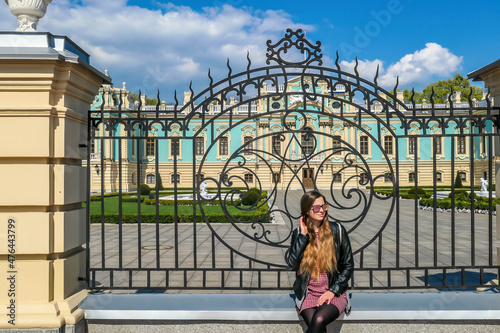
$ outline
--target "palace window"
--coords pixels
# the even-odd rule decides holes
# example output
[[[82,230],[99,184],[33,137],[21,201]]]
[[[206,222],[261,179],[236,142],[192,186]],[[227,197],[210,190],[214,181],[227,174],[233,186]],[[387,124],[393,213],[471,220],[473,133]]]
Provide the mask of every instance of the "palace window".
[[[303,133],[301,137],[302,154],[309,155],[313,153],[314,151],[314,139],[312,135],[312,133]],[[310,129],[307,130],[310,131]]]
[[[171,183],[180,183],[180,175],[178,174],[172,174],[171,177]]]
[[[332,147],[335,155],[341,154],[340,147],[341,149],[341,136],[333,136],[332,143]]]
[[[252,137],[245,137],[244,139],[244,143],[245,155],[252,155],[251,149],[252,150],[253,148],[253,142],[250,141],[252,141]]]
[[[136,154],[136,147],[138,140],[134,140],[135,134],[134,132],[132,135],[132,140],[130,141],[131,143],[131,149],[132,147],[131,152],[132,156],[135,156]]]
[[[90,145],[90,153],[95,153],[95,141],[96,140],[92,139]]]
[[[434,138],[435,142],[435,155],[442,154],[442,138],[439,136],[438,136]]]
[[[197,137],[196,140],[196,155],[203,155],[204,153],[204,138],[202,137]]]
[[[337,174],[334,174],[332,178],[333,178],[333,182],[336,183],[341,183],[342,181],[342,175],[339,173],[335,173]]]
[[[386,154],[388,154],[392,155],[393,153],[393,137],[391,136],[385,136],[384,141],[384,147]]]
[[[147,139],[146,144],[146,155],[150,156],[151,155],[155,155],[155,139]]]
[[[272,150],[273,154],[281,155],[281,141],[279,136],[277,135],[272,137]]]
[[[410,137],[409,139],[408,137],[408,142],[409,146],[408,147],[408,151],[410,155],[414,155],[416,153],[416,149],[417,139],[416,137]]]
[[[134,186],[136,183],[136,178],[135,180],[136,176],[135,173],[132,173],[131,177],[131,181]]]
[[[219,155],[228,155],[228,137],[221,137],[219,141]]]
[[[390,173],[385,173],[384,176],[384,182],[392,182],[392,174]]]
[[[441,172],[437,172],[436,175],[436,182],[441,182],[443,181],[442,174]]]
[[[465,136],[459,136],[457,139],[457,153],[460,154],[464,154],[466,153]]]
[[[280,183],[281,181],[280,177],[280,173],[278,172],[274,172],[273,175],[273,183]]]
[[[367,155],[369,153],[368,144],[368,136],[361,136],[360,139],[360,153],[363,155]]]
[[[360,184],[364,184],[368,182],[368,175],[366,173],[362,173],[358,176],[360,177]]]
[[[253,174],[249,173],[246,173],[244,176],[245,183],[253,183]]]
[[[196,175],[197,182],[199,183],[203,182],[204,178],[204,174],[200,174],[200,173]]]
[[[467,181],[466,173],[464,172],[459,172],[459,174],[461,178],[462,181],[465,182]]]
[[[179,144],[179,139],[173,139],[171,142],[172,156],[181,154],[180,153]]]
[[[154,174],[148,174],[146,177],[146,182],[149,184],[155,184],[156,180],[155,180],[156,178]]]
[[[408,179],[410,183],[411,182],[415,182],[415,174],[414,172],[410,172],[409,175]]]

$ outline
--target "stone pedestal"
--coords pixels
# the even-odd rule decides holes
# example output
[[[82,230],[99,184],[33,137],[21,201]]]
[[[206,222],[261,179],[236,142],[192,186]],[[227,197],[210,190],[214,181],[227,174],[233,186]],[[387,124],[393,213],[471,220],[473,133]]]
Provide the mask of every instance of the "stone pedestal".
[[[83,311],[76,307],[86,295],[85,274],[85,251],[82,246],[86,241],[85,210],[81,205],[86,196],[86,173],[81,161],[86,157],[86,148],[79,145],[86,143],[87,129],[87,112],[101,84],[110,79],[89,65],[89,55],[66,37],[42,33],[0,33],[0,122],[2,129],[0,133],[0,177],[0,262],[0,329],[56,328],[77,323],[83,318]]]

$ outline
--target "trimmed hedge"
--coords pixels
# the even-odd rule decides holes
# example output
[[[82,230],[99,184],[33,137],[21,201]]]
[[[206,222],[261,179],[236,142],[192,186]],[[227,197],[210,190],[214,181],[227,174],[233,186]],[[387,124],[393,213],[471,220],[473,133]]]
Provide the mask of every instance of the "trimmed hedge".
[[[263,214],[238,214],[230,215],[234,218],[244,222],[248,222],[256,220],[265,215]],[[224,214],[206,214],[207,220],[211,223],[228,223],[230,222]],[[138,214],[122,214],[122,222],[129,224],[138,222]],[[119,214],[104,214],[104,223],[119,224]],[[141,214],[141,223],[156,223],[156,214]],[[184,214],[182,215],[178,215],[178,223],[193,223],[193,214]],[[174,217],[173,213],[168,215],[158,215],[159,223],[174,223]],[[94,214],[96,215],[91,215],[91,223],[101,223],[101,215]],[[205,222],[201,214],[196,214],[196,222],[201,223]]]
[[[136,197],[123,197],[122,200],[122,202],[135,202],[135,204],[138,200],[138,198]],[[144,197],[140,197],[140,201],[143,202],[144,202],[145,198]]]
[[[176,205],[174,200],[168,200],[160,199],[159,202],[160,205],[165,205],[172,206]],[[177,203],[178,206],[192,205],[193,204],[193,200],[178,200]],[[220,201],[218,200],[215,200],[211,201],[204,201],[203,205],[220,205]],[[149,205],[156,205],[156,199],[144,199],[144,204]],[[234,203],[235,206],[240,206],[241,204],[241,200],[235,200]],[[227,201],[227,205],[231,205],[231,201]]]
[[[102,195],[91,195],[90,197],[90,201],[101,201]],[[106,193],[102,196],[107,197],[111,197],[118,196],[119,194],[118,192],[115,192],[111,193]]]
[[[474,203],[474,209],[487,210],[489,209],[489,203],[488,198],[479,198]],[[451,209],[451,199],[436,199],[436,207],[443,209]],[[458,209],[472,209],[471,201],[461,200],[455,200],[455,207]],[[434,207],[434,199],[429,198],[420,200],[420,205],[430,207]],[[494,199],[492,205],[492,210],[496,212],[496,205],[500,203],[500,199]],[[487,199],[483,201],[482,199]]]

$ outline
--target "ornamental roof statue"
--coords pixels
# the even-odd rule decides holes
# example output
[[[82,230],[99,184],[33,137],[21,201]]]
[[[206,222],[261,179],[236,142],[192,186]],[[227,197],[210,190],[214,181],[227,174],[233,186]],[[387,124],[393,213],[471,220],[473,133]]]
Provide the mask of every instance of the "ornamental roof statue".
[[[15,31],[30,32],[35,31],[39,20],[45,15],[47,7],[53,0],[4,0],[10,8],[12,14],[16,15],[18,19],[19,26]]]

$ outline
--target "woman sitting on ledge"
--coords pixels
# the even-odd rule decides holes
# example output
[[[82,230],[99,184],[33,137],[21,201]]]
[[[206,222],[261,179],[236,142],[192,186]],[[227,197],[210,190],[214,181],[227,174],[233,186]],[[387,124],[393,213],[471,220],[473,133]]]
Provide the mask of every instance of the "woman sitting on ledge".
[[[309,191],[302,196],[300,203],[301,212],[300,227],[292,231],[291,244],[285,256],[286,263],[293,269],[297,271],[297,277],[293,287],[298,314],[302,316],[308,328],[306,333],[326,332],[326,326],[339,317],[340,313],[344,312],[347,302],[346,292],[348,287],[348,282],[353,272],[354,264],[350,242],[346,230],[339,222],[328,222],[328,207],[324,196],[316,191]]]

